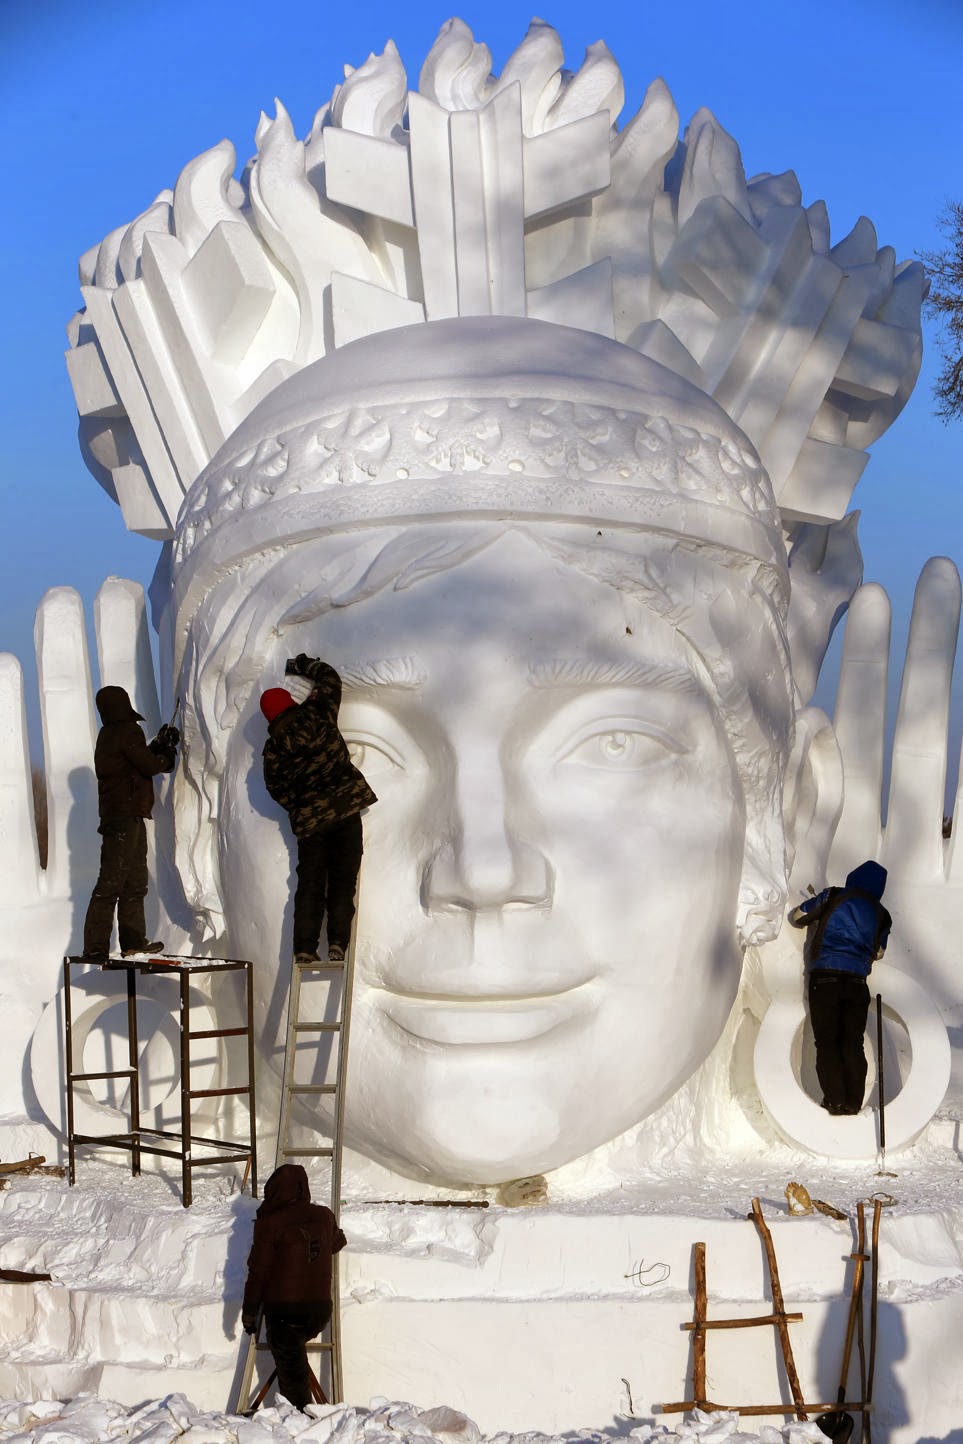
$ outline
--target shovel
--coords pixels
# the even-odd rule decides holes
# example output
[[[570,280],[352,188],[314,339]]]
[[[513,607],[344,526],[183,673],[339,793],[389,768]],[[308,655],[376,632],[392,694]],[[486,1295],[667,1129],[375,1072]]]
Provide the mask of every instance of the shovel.
[[[840,1382],[836,1401],[841,1405],[845,1399],[856,1320],[861,1308],[865,1238],[865,1223],[864,1206],[861,1200],[857,1206],[857,1246],[853,1258],[855,1263],[849,1312],[845,1337]],[[822,1432],[836,1444],[848,1444],[856,1425],[853,1416],[839,1409],[816,1416],[815,1422]]]

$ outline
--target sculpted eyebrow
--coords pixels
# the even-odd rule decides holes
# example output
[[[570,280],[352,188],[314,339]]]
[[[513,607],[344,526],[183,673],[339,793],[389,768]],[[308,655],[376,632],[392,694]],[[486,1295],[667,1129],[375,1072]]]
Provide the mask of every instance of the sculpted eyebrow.
[[[422,684],[426,678],[426,673],[414,657],[405,657],[367,660],[338,667],[345,688],[358,689],[377,687],[414,688]]]
[[[649,686],[678,693],[697,693],[701,690],[695,677],[683,664],[671,662],[621,662],[595,661],[579,658],[558,658],[532,664],[529,669],[528,680],[531,686],[541,688],[558,688],[593,685]]]

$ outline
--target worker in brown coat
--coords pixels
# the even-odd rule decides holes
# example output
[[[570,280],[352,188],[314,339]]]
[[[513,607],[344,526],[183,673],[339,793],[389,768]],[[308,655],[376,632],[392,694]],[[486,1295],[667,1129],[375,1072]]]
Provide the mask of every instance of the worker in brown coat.
[[[180,734],[172,724],[163,725],[152,742],[148,743],[139,724],[144,719],[134,708],[124,687],[109,685],[98,690],[95,701],[103,724],[96,740],[94,762],[98,786],[101,844],[100,870],[85,915],[83,953],[85,960],[105,964],[108,958],[115,911],[117,918],[120,950],[125,957],[163,952],[163,943],[146,938],[145,901],[149,883],[146,820],[151,818],[154,800],[154,776],[173,771]]]
[[[268,1341],[277,1371],[277,1390],[295,1406],[303,1411],[311,1399],[306,1343],[324,1329],[332,1314],[332,1258],[347,1242],[331,1209],[311,1202],[307,1174],[300,1164],[283,1164],[267,1180],[263,1202],[257,1212],[242,1305],[242,1326],[247,1333],[256,1334],[263,1309]]]

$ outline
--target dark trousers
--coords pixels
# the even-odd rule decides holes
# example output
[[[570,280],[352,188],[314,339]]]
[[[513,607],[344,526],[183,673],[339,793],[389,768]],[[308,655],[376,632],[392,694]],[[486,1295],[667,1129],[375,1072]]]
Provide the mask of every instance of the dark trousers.
[[[120,949],[124,950],[140,948],[146,941],[144,901],[148,891],[147,840],[145,821],[140,817],[110,817],[102,819],[99,830],[102,836],[100,870],[89,902],[84,925],[84,952],[108,952],[115,910],[117,914]]]
[[[330,1301],[319,1303],[269,1304],[264,1309],[267,1340],[273,1356],[277,1372],[276,1390],[297,1408],[303,1410],[312,1401],[306,1343],[321,1332],[331,1317],[332,1305]]]
[[[834,1112],[857,1113],[863,1104],[867,1067],[863,1041],[870,999],[869,989],[866,980],[854,974],[814,969],[809,977],[809,1009],[816,1049],[816,1071],[823,1093],[823,1106]]]
[[[297,885],[294,898],[293,946],[295,952],[314,952],[318,946],[326,909],[328,916],[328,943],[338,945],[347,951],[354,912],[354,895],[363,852],[362,822],[360,813],[356,813],[298,840]]]

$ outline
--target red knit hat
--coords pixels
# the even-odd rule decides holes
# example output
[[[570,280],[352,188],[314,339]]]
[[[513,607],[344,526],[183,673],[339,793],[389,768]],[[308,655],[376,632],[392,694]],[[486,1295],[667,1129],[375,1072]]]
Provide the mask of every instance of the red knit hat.
[[[276,687],[265,690],[260,699],[260,707],[263,714],[269,723],[289,708],[296,705],[295,701],[291,694],[283,688]]]

